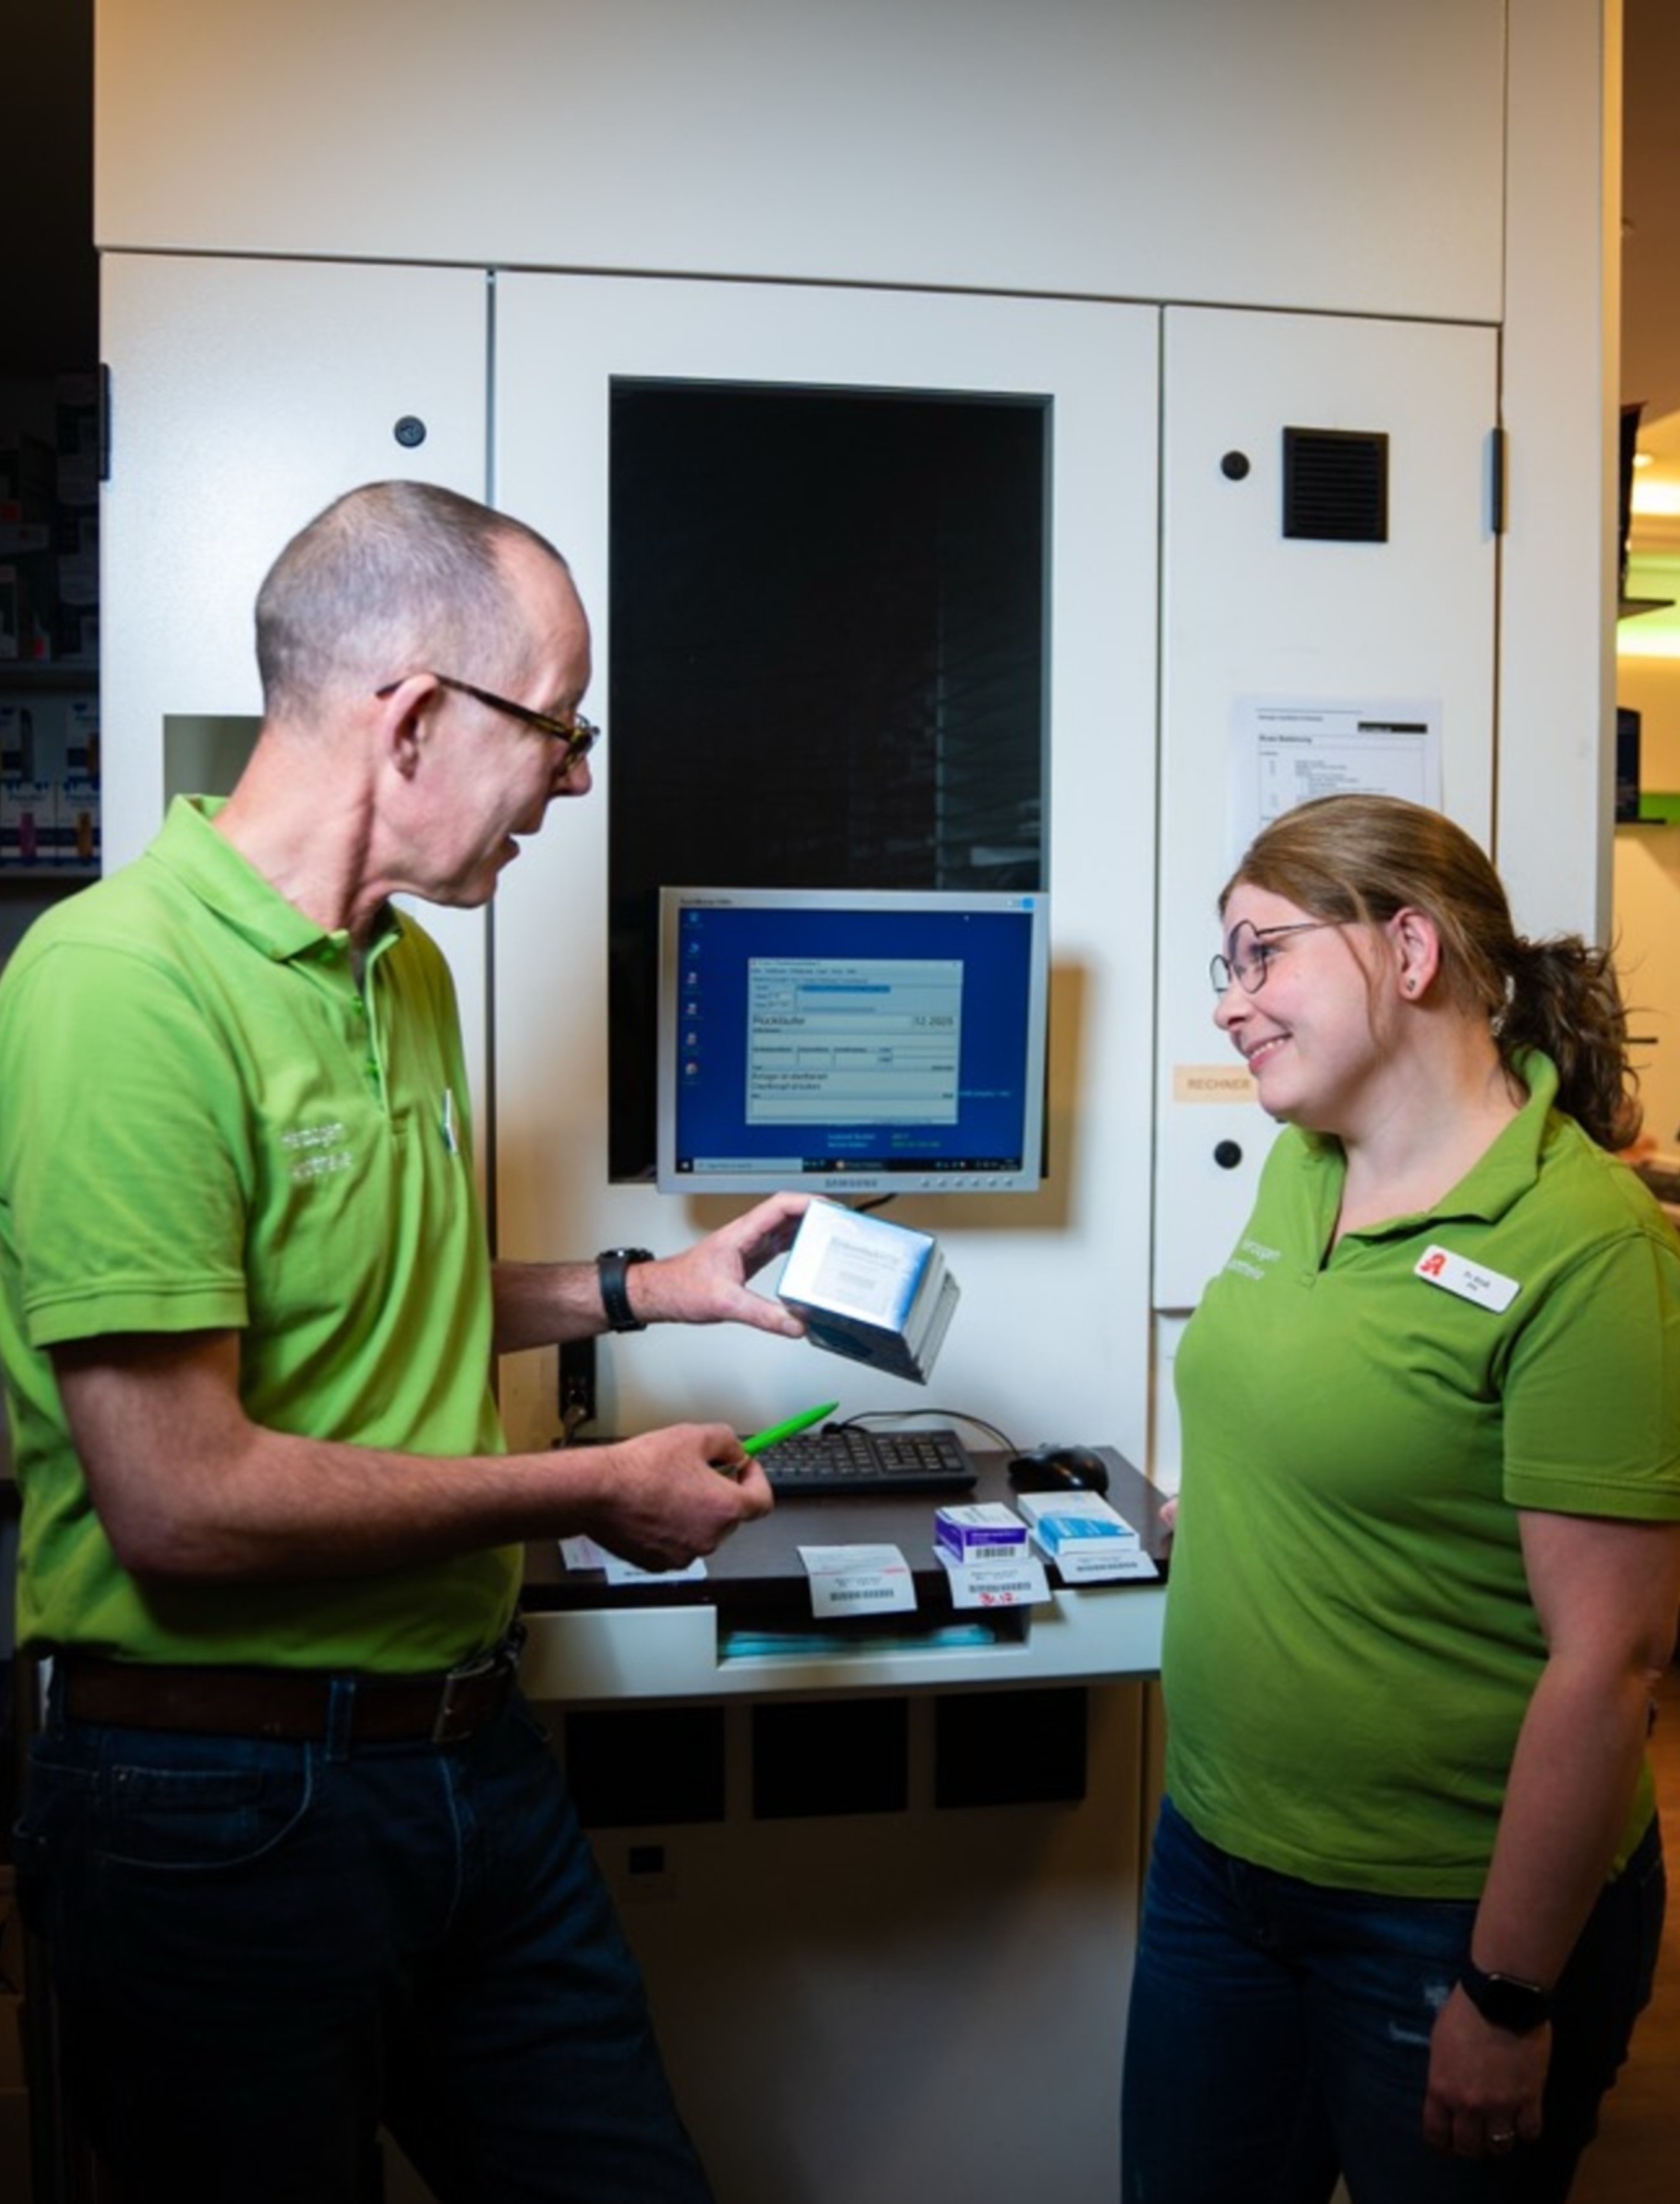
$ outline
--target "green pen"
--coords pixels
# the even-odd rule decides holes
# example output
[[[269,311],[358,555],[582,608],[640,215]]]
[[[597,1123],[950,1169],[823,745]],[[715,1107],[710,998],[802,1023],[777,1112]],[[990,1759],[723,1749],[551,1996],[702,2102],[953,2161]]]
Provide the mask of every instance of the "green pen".
[[[840,1404],[832,1401],[819,1405],[742,1441],[742,1451],[749,1456],[753,1456],[777,1443],[797,1434],[832,1414]]]

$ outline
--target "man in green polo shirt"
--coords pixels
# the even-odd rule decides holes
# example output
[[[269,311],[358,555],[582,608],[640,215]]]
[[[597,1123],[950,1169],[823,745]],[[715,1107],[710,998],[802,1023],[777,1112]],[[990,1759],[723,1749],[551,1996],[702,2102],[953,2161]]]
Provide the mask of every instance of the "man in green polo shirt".
[[[387,483],[341,498],[286,547],[258,599],[264,718],[252,761],[230,799],[178,802],[142,858],[39,922],[0,981],[0,1340],[21,1498],[19,1643],[53,1661],[18,1840],[20,1888],[51,1954],[70,2097],[122,2199],[322,2204],[364,2196],[379,2123],[395,2131],[440,2198],[703,2199],[708,2188],[665,2086],[638,1981],[547,1751],[513,1683],[512,1633],[523,1541],[582,1532],[645,1565],[680,1566],[771,1505],[768,1485],[725,1425],[682,1425],[596,1449],[509,1455],[490,1386],[494,1354],[656,1321],[735,1321],[796,1336],[798,1322],[746,1282],[792,1238],[802,1203],[770,1200],[677,1257],[555,1265],[491,1264],[475,1186],[468,1092],[453,989],[442,954],[393,897],[477,907],[555,798],[588,791],[590,632],[564,560],[536,533],[450,492]]]

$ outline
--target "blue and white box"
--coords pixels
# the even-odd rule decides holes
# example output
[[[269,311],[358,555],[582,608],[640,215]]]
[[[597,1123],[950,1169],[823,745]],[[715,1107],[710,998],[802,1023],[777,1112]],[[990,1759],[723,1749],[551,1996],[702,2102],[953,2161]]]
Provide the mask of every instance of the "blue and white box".
[[[1072,1584],[1156,1575],[1155,1565],[1143,1551],[1139,1534],[1101,1495],[1087,1491],[1022,1493],[1018,1504],[1031,1527],[1033,1540],[1058,1568],[1065,1582]]]
[[[782,1302],[804,1319],[811,1344],[883,1371],[924,1383],[932,1369],[960,1291],[932,1235],[821,1199],[806,1210],[776,1290]]]

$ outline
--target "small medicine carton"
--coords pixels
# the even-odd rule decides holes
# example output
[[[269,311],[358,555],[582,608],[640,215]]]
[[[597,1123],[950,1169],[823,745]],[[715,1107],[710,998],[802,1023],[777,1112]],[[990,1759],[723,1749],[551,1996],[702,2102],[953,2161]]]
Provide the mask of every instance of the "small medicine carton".
[[[891,1373],[925,1383],[939,1351],[959,1296],[959,1287],[933,1235],[823,1200],[813,1201],[802,1219],[777,1289],[779,1298],[805,1321],[810,1344]]]
[[[50,863],[56,818],[56,790],[51,783],[7,774],[0,779],[0,863],[30,868]]]
[[[1093,1581],[1107,1577],[1154,1573],[1152,1563],[1145,1568],[1139,1535],[1101,1495],[1087,1491],[1022,1493],[1018,1504],[1031,1527],[1034,1540],[1068,1582]]]
[[[941,1506],[935,1514],[935,1547],[960,1563],[1016,1561],[1024,1557],[1027,1549],[1026,1525],[1006,1505],[995,1502]]]
[[[54,848],[55,862],[75,867],[98,867],[102,855],[100,784],[89,777],[68,778],[57,785]]]

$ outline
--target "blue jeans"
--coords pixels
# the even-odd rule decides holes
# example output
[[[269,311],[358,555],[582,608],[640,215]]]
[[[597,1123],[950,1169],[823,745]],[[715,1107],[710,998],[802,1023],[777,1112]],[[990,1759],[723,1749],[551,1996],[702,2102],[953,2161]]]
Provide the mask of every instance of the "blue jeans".
[[[1204,1841],[1167,1801],[1156,1828],[1129,2018],[1123,2086],[1122,2192],[1127,2204],[1327,2204],[1341,2173],[1355,2204],[1561,2204],[1651,1989],[1661,1932],[1665,1887],[1659,1834],[1654,1822],[1622,1875],[1604,1892],[1558,1983],[1542,2137],[1505,2157],[1472,2162],[1431,2148],[1422,2128],[1432,2023],[1469,1947],[1474,1904],[1394,1899],[1331,1890],[1251,1865]]]
[[[442,2203],[704,2204],[711,2194],[666,2085],[637,1970],[539,1726],[517,1693],[493,1725],[462,1745],[281,1744],[50,1721],[34,1743],[16,1850],[20,1898],[52,1962],[68,2094],[125,2204],[359,2204],[375,2194],[376,2126],[384,2121]]]

